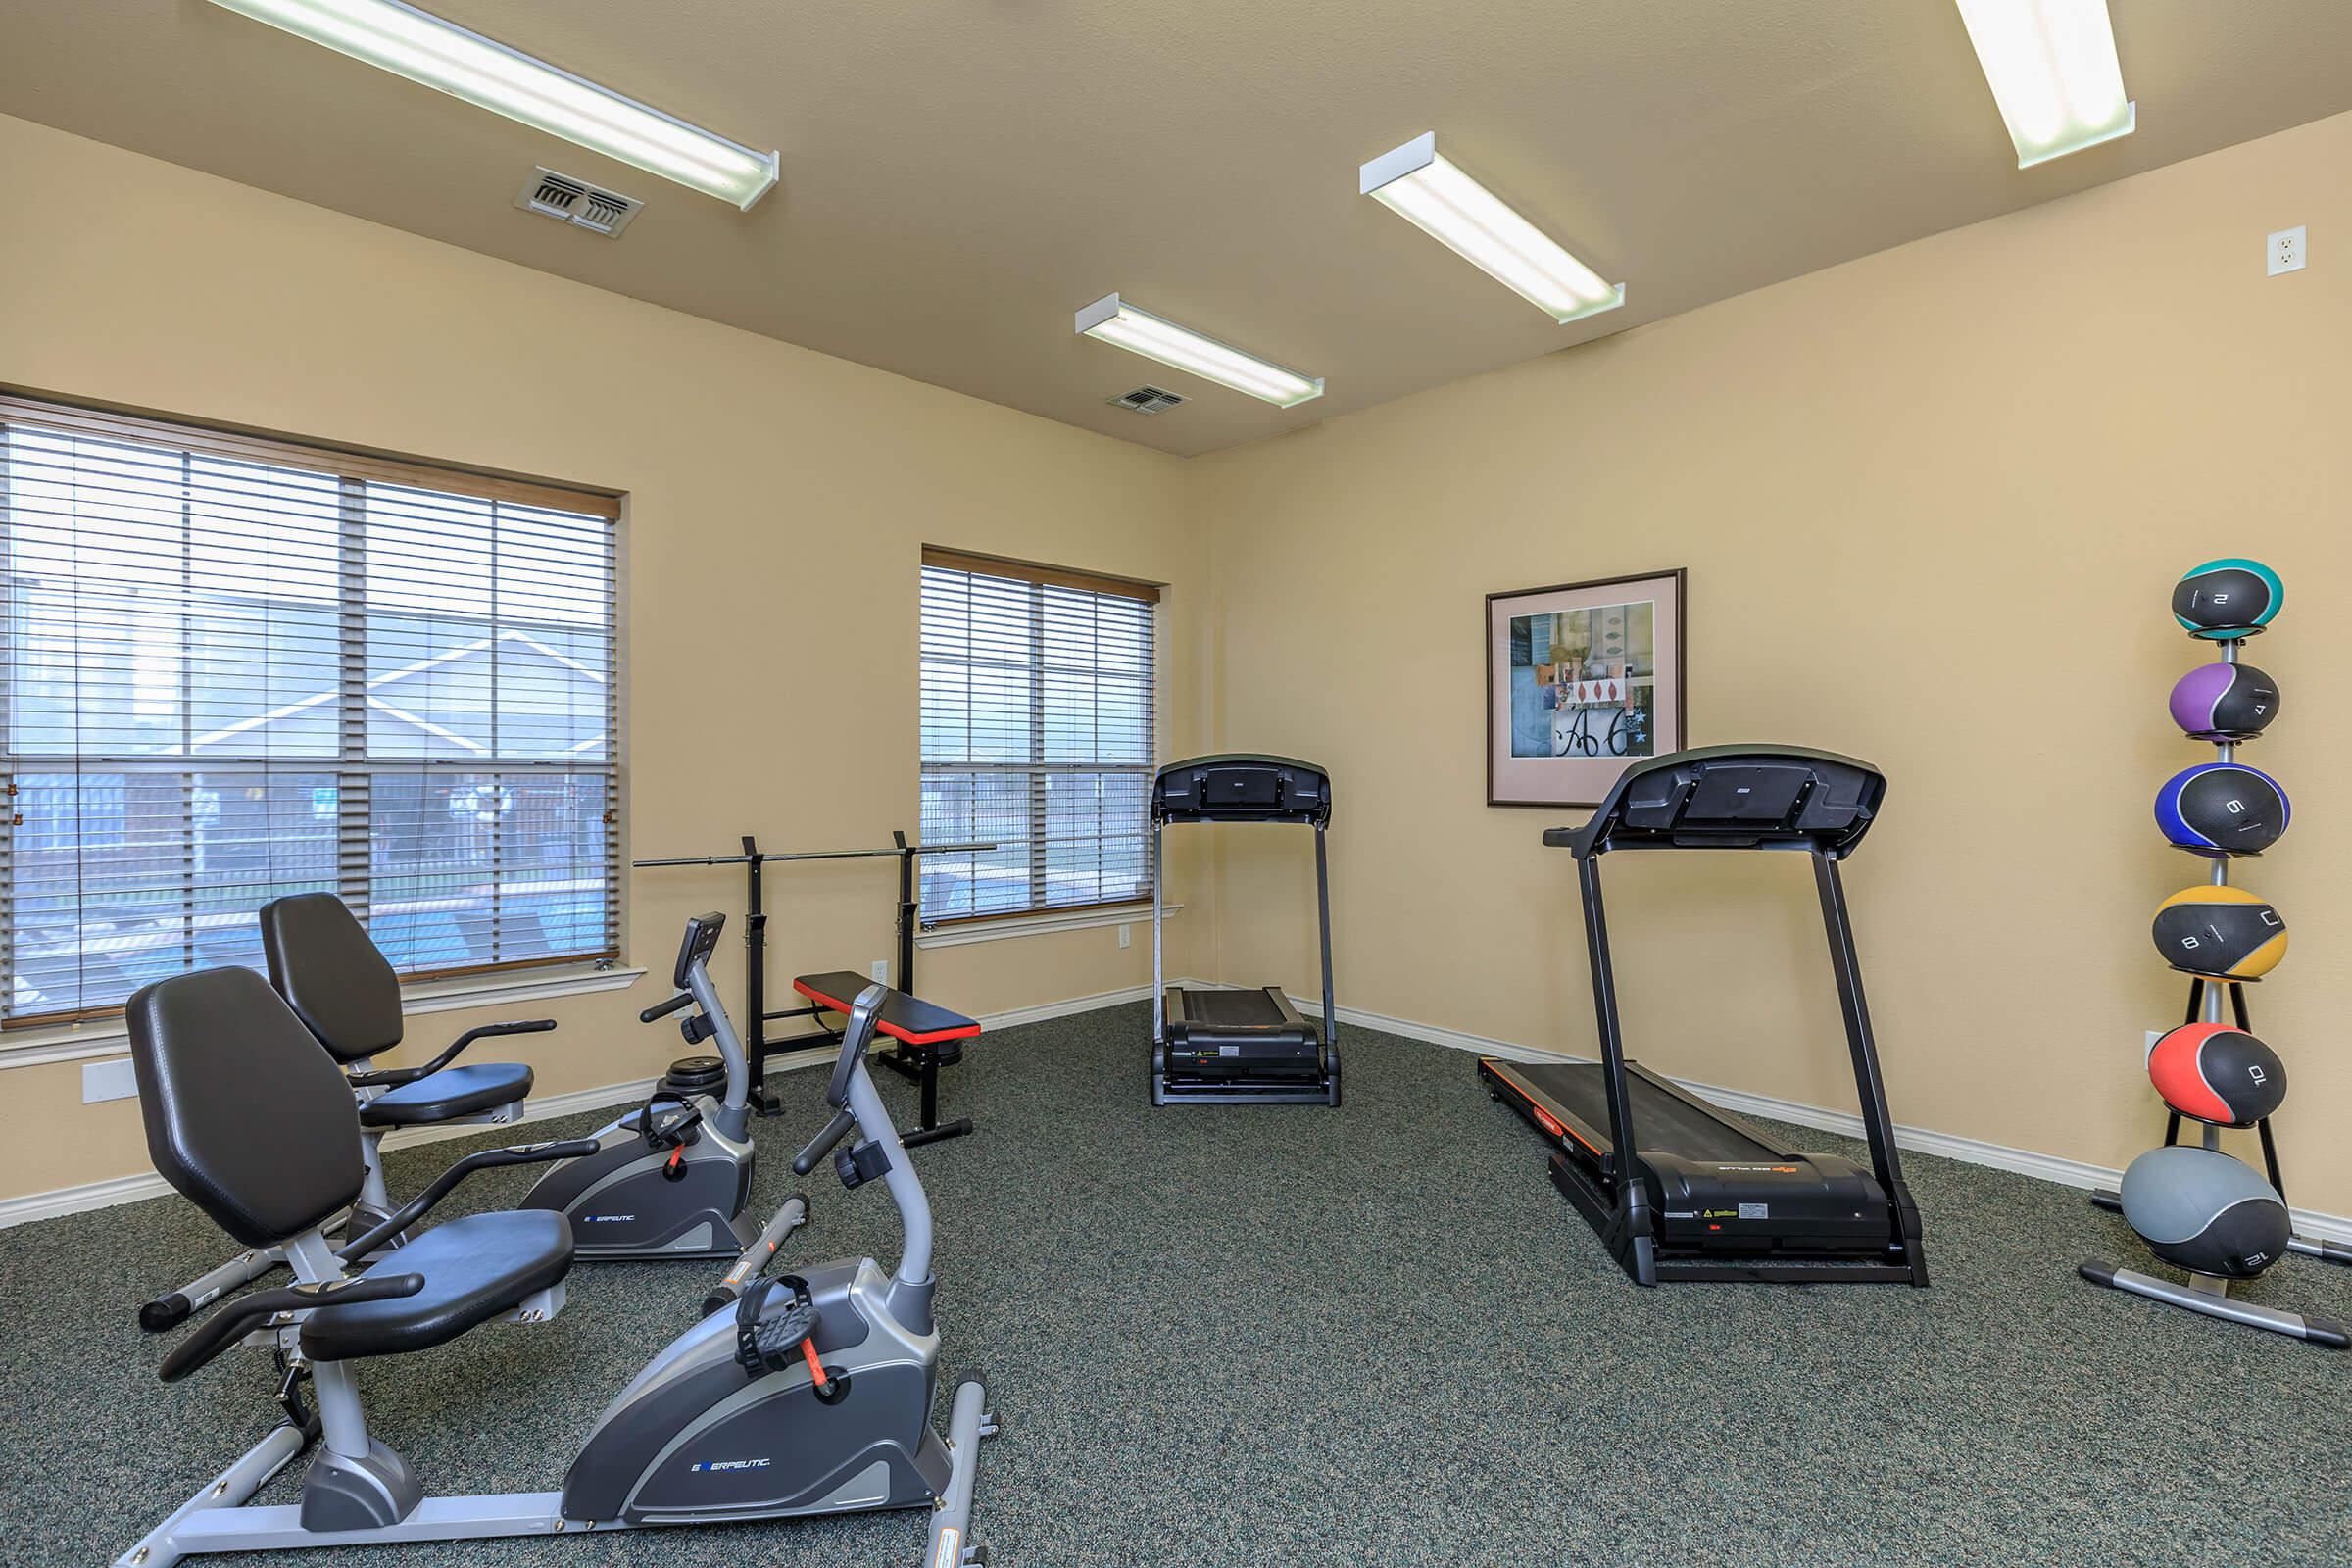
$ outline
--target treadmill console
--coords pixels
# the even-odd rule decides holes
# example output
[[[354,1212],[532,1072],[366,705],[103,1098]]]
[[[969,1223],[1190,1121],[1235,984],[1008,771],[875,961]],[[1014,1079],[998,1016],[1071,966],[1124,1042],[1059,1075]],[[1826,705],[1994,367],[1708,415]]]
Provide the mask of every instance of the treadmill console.
[[[1695,848],[1798,849],[1838,856],[1850,853],[1874,820],[1886,786],[1880,770],[1855,759],[1798,748],[1730,745],[1685,751],[1635,763],[1623,773],[1592,819],[1580,827],[1545,830],[1544,845],[1568,848],[1582,858],[1615,849]]]
[[[1152,809],[1154,822],[1221,822],[1263,821],[1322,824],[1328,820],[1331,804],[1329,775],[1318,765],[1297,760],[1264,754],[1228,754],[1190,759],[1164,765],[1155,776]]]

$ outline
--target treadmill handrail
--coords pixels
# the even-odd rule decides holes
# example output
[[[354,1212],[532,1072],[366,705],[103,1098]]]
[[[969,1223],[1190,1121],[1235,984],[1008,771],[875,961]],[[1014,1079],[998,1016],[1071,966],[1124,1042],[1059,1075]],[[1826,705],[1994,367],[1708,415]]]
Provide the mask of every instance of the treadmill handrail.
[[[1581,859],[1612,850],[1652,849],[1805,849],[1841,858],[1852,853],[1875,819],[1886,790],[1886,774],[1873,763],[1848,756],[1812,748],[1755,743],[1734,743],[1669,753],[1630,764],[1618,777],[1591,817],[1581,825],[1546,829],[1541,835],[1544,847],[1567,848]],[[1809,827],[1798,821],[1690,824],[1680,818],[1665,830],[1629,822],[1628,809],[1647,804],[1634,798],[1643,784],[1660,774],[1694,768],[1702,776],[1707,766],[1739,760],[1766,763],[1824,764],[1839,772],[1862,775],[1854,810],[1845,820]],[[1795,802],[1800,808],[1810,801],[1809,792]]]

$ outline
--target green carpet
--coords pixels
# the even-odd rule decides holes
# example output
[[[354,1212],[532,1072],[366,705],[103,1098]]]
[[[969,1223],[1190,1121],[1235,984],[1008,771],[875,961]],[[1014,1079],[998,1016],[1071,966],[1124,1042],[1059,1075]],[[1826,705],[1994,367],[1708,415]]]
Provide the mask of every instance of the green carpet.
[[[2146,1264],[2126,1227],[2073,1191],[1944,1160],[1911,1158],[1935,1288],[1687,1286],[1642,1292],[1624,1280],[1544,1177],[1540,1143],[1477,1085],[1469,1056],[1366,1031],[1348,1032],[1346,1107],[1150,1108],[1140,1004],[990,1035],[946,1079],[948,1113],[975,1116],[977,1135],[916,1152],[937,1211],[946,1368],[984,1367],[1004,1431],[983,1448],[974,1536],[1013,1568],[1262,1568],[1266,1565],[1934,1565],[2342,1564],[2349,1554],[2352,1358],[2082,1284],[2072,1270],[2086,1252]],[[136,1332],[135,1303],[224,1254],[220,1236],[176,1197],[0,1232],[2,1561],[50,1568],[106,1562],[255,1439],[271,1419],[266,1357],[236,1351],[173,1388],[153,1375],[172,1343]],[[649,1353],[688,1323],[712,1270],[695,1263],[579,1266],[562,1318],[534,1329],[493,1324],[434,1352],[363,1367],[374,1427],[438,1491],[556,1489],[577,1437]],[[915,1565],[923,1547],[919,1513],[304,1555],[340,1564]],[[896,1252],[894,1214],[879,1185],[845,1194],[828,1176],[807,1182],[814,1214],[785,1257]],[[788,1155],[822,1121],[816,1073],[784,1078],[785,1118],[760,1124],[761,1213],[794,1187]],[[2292,1258],[2253,1289],[2257,1300],[2352,1314],[2352,1272]],[[393,1156],[394,1191],[407,1194],[466,1146],[444,1142]],[[494,1206],[522,1190],[522,1172],[472,1181],[444,1212]]]

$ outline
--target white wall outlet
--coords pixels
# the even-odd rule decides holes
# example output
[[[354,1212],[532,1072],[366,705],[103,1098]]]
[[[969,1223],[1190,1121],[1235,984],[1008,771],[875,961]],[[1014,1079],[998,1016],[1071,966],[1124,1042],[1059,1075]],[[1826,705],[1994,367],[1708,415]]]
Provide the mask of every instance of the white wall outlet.
[[[2306,265],[2306,226],[2298,226],[2274,232],[2268,236],[2268,275],[2276,275],[2304,269]]]
[[[82,1075],[82,1097],[85,1104],[136,1097],[137,1091],[133,1065],[128,1056],[84,1063]]]
[[[1131,925],[1123,923],[1117,926],[1117,945],[1122,950],[1130,948],[1132,944],[1132,929]]]
[[[2169,1030],[2148,1029],[2144,1032],[2143,1066],[2151,1059],[2154,1049]]]
[[[874,960],[869,966],[870,977],[873,981],[887,984],[889,980],[889,964],[888,959]]]

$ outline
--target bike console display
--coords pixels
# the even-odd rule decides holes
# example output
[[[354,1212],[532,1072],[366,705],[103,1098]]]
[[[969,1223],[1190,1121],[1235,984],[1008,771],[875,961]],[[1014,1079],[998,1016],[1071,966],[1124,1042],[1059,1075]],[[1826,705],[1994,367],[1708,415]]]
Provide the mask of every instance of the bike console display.
[[[706,963],[714,951],[725,920],[724,913],[714,911],[689,917],[675,965],[673,984],[681,992],[688,988],[690,971],[699,963]]]

